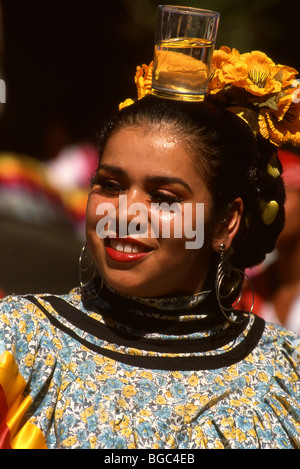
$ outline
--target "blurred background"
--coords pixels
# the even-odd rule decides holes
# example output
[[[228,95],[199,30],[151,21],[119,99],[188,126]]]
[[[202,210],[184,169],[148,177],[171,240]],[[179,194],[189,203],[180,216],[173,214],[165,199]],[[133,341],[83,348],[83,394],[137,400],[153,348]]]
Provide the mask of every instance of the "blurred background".
[[[81,2],[62,0],[0,0],[0,78],[5,82],[7,102],[0,104],[0,287],[5,294],[33,292],[65,292],[77,283],[77,260],[84,242],[84,213],[89,175],[96,164],[97,156],[94,144],[95,134],[104,121],[117,110],[119,102],[136,95],[134,80],[136,65],[151,62],[153,55],[156,8],[160,2],[152,0],[116,0],[107,2],[92,0]],[[298,0],[287,2],[280,0],[203,0],[194,1],[190,0],[173,3],[220,11],[221,16],[216,48],[225,45],[246,52],[257,49],[266,52],[275,62],[292,66],[300,71],[300,49],[299,32],[300,4]]]

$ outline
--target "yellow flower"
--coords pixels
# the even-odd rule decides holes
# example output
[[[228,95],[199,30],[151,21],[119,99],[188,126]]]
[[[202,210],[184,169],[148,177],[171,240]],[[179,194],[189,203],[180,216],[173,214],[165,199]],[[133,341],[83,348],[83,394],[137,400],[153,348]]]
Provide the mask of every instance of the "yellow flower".
[[[227,46],[223,46],[218,50],[214,51],[212,60],[211,67],[210,79],[208,85],[208,94],[215,94],[222,90],[227,83],[224,73],[226,74],[226,67],[231,64],[234,64],[238,59],[240,54],[236,49],[232,49],[232,52]]]
[[[248,387],[247,386],[244,390],[244,395],[249,398],[253,397],[256,393],[254,392],[252,388]]]
[[[138,99],[140,99],[150,93],[152,84],[152,82],[153,60],[148,66],[144,64],[142,66],[138,66],[136,70],[135,81],[137,88],[138,95]]]
[[[119,104],[119,110],[120,110],[128,106],[129,106],[135,102],[131,99],[129,98]]]
[[[136,394],[137,392],[135,388],[131,385],[128,385],[123,388],[123,393],[125,396],[126,397],[131,397],[131,396]]]
[[[145,372],[141,372],[140,375],[142,377],[146,379],[152,380],[153,378],[152,374],[151,372],[143,371]]]
[[[73,445],[77,440],[77,438],[75,437],[70,437],[63,441],[63,445],[68,447]]]
[[[261,134],[268,139],[274,144],[279,146],[280,145],[289,143],[293,145],[300,145],[300,108],[299,103],[293,102],[291,93],[288,105],[287,102],[288,98],[286,96],[279,101],[278,105],[278,109],[263,108],[260,112],[259,119],[259,123]]]
[[[34,355],[30,354],[28,354],[25,359],[25,364],[26,366],[31,367],[34,362]]]
[[[161,395],[158,395],[156,399],[156,402],[161,405],[166,403],[166,402],[165,398]]]
[[[51,366],[53,366],[54,362],[55,361],[53,356],[50,354],[49,353],[45,361],[46,365]]]
[[[109,365],[106,365],[103,369],[103,371],[111,375],[114,374],[116,374],[116,370],[113,366]]]
[[[128,428],[122,428],[121,430],[121,434],[127,438],[129,438],[132,432],[132,430],[131,429],[127,427]]]
[[[105,411],[101,413],[100,416],[100,421],[101,423],[105,423],[108,419],[109,416],[107,412],[106,413]]]
[[[185,407],[183,405],[179,405],[175,407],[175,411],[177,415],[183,416],[185,412]]]
[[[188,379],[188,383],[192,386],[197,386],[199,382],[199,377],[195,376],[197,375],[193,375]]]
[[[94,449],[96,445],[97,439],[97,437],[96,436],[92,436],[88,439],[90,440],[91,448]]]
[[[52,417],[54,408],[53,410],[52,406],[50,409],[49,407],[46,411],[46,417],[49,421]]]

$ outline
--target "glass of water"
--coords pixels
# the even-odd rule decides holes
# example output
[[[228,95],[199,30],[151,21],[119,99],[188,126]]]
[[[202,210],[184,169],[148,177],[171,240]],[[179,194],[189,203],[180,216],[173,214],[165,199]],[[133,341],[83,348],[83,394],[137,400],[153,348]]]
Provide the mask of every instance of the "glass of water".
[[[202,9],[161,5],[158,8],[153,69],[152,89],[151,93],[160,97],[190,101],[199,101],[204,99],[207,89],[211,63],[218,28],[220,13]]]

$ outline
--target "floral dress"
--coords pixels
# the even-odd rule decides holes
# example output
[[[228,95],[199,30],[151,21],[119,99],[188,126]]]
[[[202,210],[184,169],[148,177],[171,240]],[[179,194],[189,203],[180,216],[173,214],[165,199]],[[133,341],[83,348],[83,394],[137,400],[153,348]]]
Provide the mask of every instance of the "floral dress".
[[[300,448],[300,337],[251,314],[234,323],[227,321],[218,309],[212,292],[204,292],[195,296],[172,299],[143,299],[120,295],[105,286],[96,300],[83,298],[77,289],[66,295],[32,295],[6,298],[1,301],[0,312],[0,445],[4,448],[30,448],[163,449],[190,450],[194,449],[241,448]]]

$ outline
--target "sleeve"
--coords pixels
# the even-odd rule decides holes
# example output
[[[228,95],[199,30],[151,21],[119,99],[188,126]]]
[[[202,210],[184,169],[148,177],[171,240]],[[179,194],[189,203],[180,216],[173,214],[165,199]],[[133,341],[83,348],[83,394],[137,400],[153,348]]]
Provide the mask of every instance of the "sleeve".
[[[16,303],[11,297],[1,301],[0,306],[0,449],[41,449],[46,447],[44,438],[42,432],[32,423],[26,420],[26,413],[32,403],[32,399],[27,390],[27,384],[28,378],[24,377],[20,369],[18,358],[22,354],[22,350],[28,350],[28,328],[32,328],[31,334],[33,334],[32,321],[26,327],[26,318],[22,316],[22,311],[23,305],[21,299]]]

